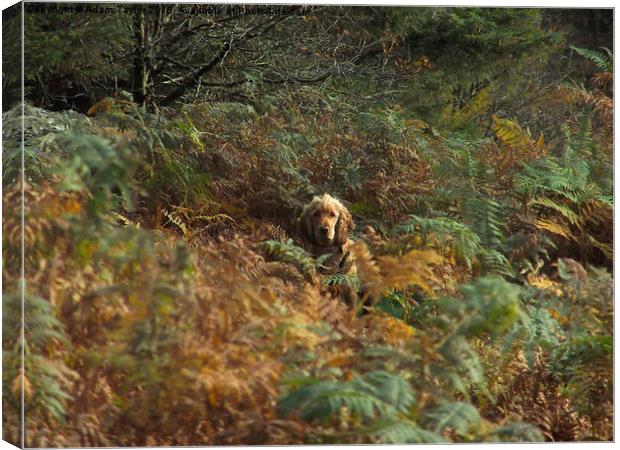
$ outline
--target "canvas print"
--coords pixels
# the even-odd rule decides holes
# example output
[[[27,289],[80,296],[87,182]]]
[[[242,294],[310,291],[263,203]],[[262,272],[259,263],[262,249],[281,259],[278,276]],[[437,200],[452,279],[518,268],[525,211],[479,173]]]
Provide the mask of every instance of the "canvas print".
[[[3,11],[3,122],[2,439],[21,447],[89,447],[613,441],[613,9],[375,6],[24,2]]]

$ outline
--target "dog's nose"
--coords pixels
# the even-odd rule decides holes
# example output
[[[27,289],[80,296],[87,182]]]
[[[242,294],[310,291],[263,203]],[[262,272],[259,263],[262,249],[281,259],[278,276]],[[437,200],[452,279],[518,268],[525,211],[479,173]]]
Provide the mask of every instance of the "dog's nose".
[[[320,231],[322,234],[327,234],[328,232],[328,227],[322,227],[321,226]]]

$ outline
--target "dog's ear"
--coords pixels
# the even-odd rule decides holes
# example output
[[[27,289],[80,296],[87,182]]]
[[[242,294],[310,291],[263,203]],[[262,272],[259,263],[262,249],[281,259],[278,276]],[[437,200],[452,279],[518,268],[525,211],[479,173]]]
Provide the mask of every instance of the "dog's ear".
[[[335,243],[338,245],[345,245],[348,240],[349,232],[355,228],[355,224],[351,215],[347,209],[343,207],[340,209],[340,213],[338,221],[336,225],[335,234]]]
[[[306,208],[302,215],[299,219],[298,224],[298,232],[301,238],[305,241],[309,243],[314,244],[315,242],[312,222],[311,217],[312,208]]]

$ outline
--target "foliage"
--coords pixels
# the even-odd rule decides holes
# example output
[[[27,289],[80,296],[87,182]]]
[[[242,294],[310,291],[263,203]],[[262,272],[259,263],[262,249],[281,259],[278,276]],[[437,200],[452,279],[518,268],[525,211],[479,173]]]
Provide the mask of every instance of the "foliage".
[[[18,445],[21,393],[27,403],[26,446],[268,445],[611,440],[613,394],[613,202],[612,55],[579,47],[546,27],[549,11],[469,8],[309,8],[296,15],[243,14],[209,25],[203,14],[188,20],[178,5],[167,14],[147,16],[145,25],[165,42],[176,32],[187,51],[154,54],[149,99],[138,104],[110,96],[110,105],[87,117],[75,111],[49,111],[71,101],[43,79],[76,77],[78,95],[99,84],[109,93],[128,84],[133,13],[112,21],[30,15],[33,42],[27,53],[40,64],[40,88],[30,66],[22,153],[21,107],[3,113],[3,290],[3,437]],[[353,270],[334,274],[324,257],[313,255],[297,235],[297,218],[311,197],[326,191],[342,200],[357,222],[348,245]],[[204,77],[185,83],[173,78],[222,51],[233,36],[243,36]],[[67,58],[60,36],[75,44],[77,56],[89,48],[90,58]],[[175,109],[159,108],[172,93],[176,103],[192,98]],[[25,340],[20,340],[21,300],[25,300]],[[321,68],[330,71],[323,79],[311,81]],[[19,177],[22,154],[26,164],[25,178]],[[256,34],[242,35],[257,24]],[[22,245],[25,265],[20,272]]]
[[[605,53],[600,52],[583,48],[579,48],[571,45],[571,49],[581,56],[589,60],[594,63],[597,68],[602,72],[611,72],[613,67],[613,56],[610,50],[606,48],[604,48]]]
[[[3,397],[3,406],[11,418],[21,416],[22,390],[23,394],[24,408],[39,411],[41,415],[47,419],[32,441],[42,445],[54,443],[61,444],[65,442],[63,438],[54,440],[54,426],[62,426],[67,420],[69,402],[73,399],[69,393],[74,391],[75,384],[79,377],[77,372],[69,367],[59,356],[67,353],[69,344],[61,322],[56,318],[48,301],[38,297],[26,297],[24,304],[24,322],[26,326],[22,341],[21,329],[22,325],[21,316],[22,297],[16,292],[5,296],[3,316],[3,341],[5,350],[3,352],[3,385],[9,390]],[[52,357],[50,350],[56,347]],[[23,362],[21,355],[23,350]]]
[[[583,252],[595,249],[602,253],[605,258],[612,259],[612,249],[609,242],[601,241],[601,236],[594,236],[590,230],[594,230],[601,221],[609,220],[613,206],[612,184],[609,170],[611,161],[593,143],[587,122],[580,124],[580,130],[574,133],[566,127],[566,144],[562,155],[558,157],[550,156],[536,160],[530,165],[526,165],[515,179],[515,187],[518,193],[524,195],[529,205],[542,208],[549,212],[540,215],[535,223],[537,227],[564,238],[575,240],[582,248]]]
[[[325,382],[304,380],[304,384],[282,399],[279,404],[284,414],[289,414],[295,410],[300,410],[302,418],[310,420],[317,419],[324,419],[346,408],[349,414],[365,419],[373,419],[377,415],[382,418],[390,418],[400,412],[405,412],[414,402],[414,394],[409,384],[401,378],[386,372],[375,371],[369,372],[346,383]]]
[[[94,91],[99,83],[113,84],[127,75],[127,68],[120,62],[131,39],[127,25],[128,14],[99,14],[95,13],[67,14],[60,12],[41,13],[26,7],[27,12],[24,16],[24,34],[28,36],[24,51],[25,59],[29,62],[25,65],[24,80],[27,94],[33,94],[40,101],[56,108],[79,107],[83,105],[83,101]],[[19,62],[21,53],[21,40],[13,38],[19,35],[21,15],[16,14],[6,20],[7,32],[14,29],[12,37],[3,48],[3,55],[6,60]],[[2,107],[6,110],[20,100],[19,91],[21,78],[17,68],[9,70],[3,82],[8,91]]]
[[[290,238],[287,242],[282,242],[271,240],[265,241],[262,245],[267,255],[289,263],[297,265],[303,273],[315,274],[317,263],[311,255],[303,249],[293,244],[293,242]]]

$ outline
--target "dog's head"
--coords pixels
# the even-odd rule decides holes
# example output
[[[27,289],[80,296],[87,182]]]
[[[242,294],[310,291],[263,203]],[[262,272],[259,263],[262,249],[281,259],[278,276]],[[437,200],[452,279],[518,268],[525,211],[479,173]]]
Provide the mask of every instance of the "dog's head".
[[[299,223],[301,236],[306,240],[314,245],[326,247],[336,245],[343,245],[347,242],[349,231],[353,229],[354,225],[351,214],[347,210],[341,202],[328,194],[325,194],[321,197],[315,197],[305,208]]]

